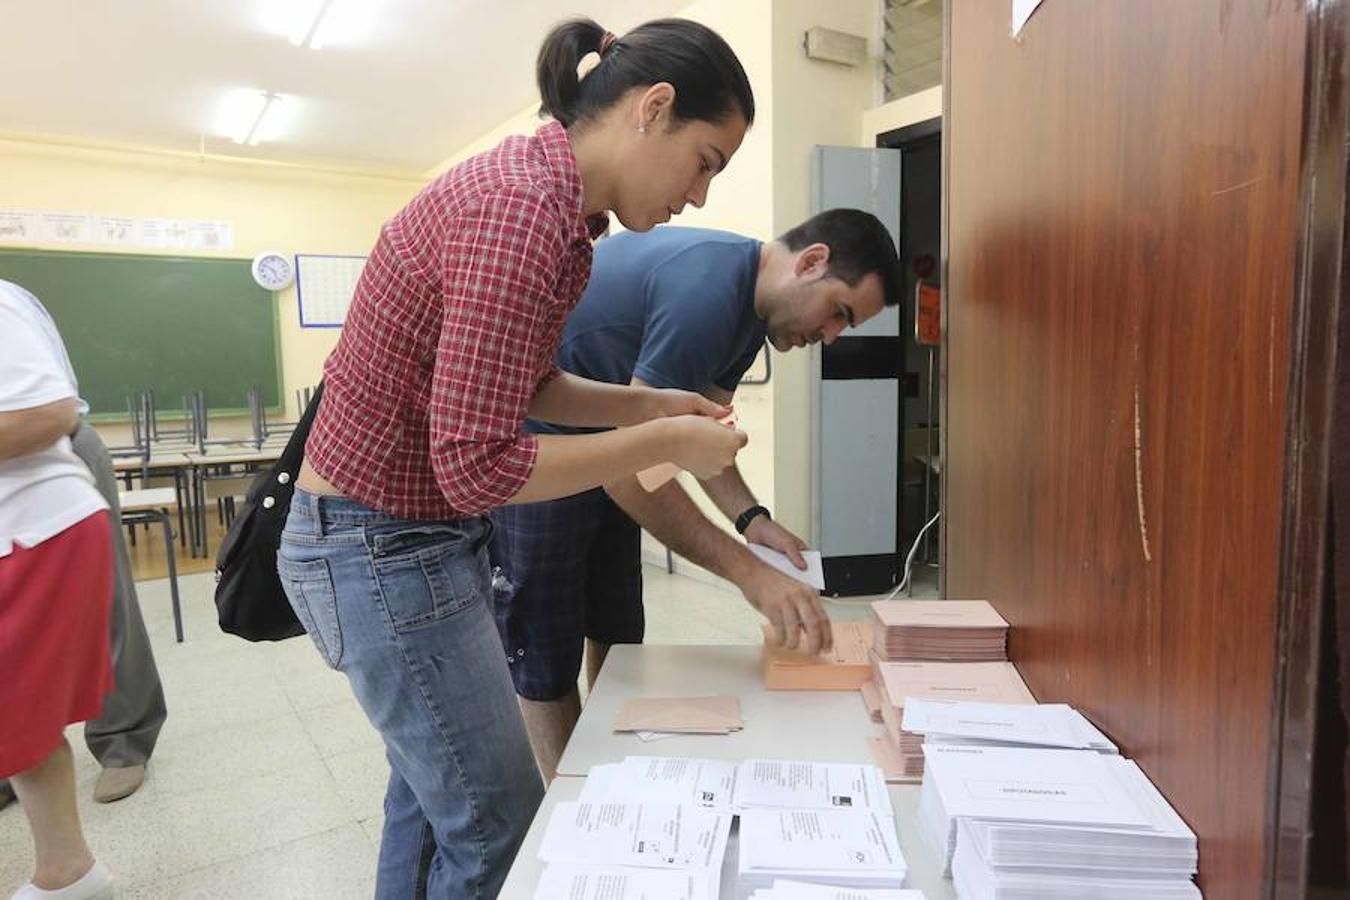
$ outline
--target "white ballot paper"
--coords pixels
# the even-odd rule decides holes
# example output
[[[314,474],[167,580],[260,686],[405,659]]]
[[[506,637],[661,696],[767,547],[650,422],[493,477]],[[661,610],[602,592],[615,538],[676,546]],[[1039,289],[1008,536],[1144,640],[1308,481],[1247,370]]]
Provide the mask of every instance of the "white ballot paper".
[[[758,890],[751,896],[751,900],[926,900],[920,890],[848,888],[816,884],[783,879],[775,879],[771,888]]]
[[[889,814],[859,810],[761,810],[741,812],[739,854],[739,867],[743,877],[766,871],[787,876],[789,872],[818,874],[827,873],[861,876],[890,872],[902,882],[906,865],[899,846],[893,818]]]
[[[778,551],[758,544],[748,543],[747,547],[756,557],[778,571],[819,590],[825,590],[825,585],[820,551],[807,550],[799,551],[807,565],[807,570],[798,569],[788,556]]]
[[[615,867],[582,867],[570,865],[550,865],[545,868],[534,895],[535,900],[640,900],[717,900],[712,879],[719,876],[701,871],[690,872],[646,869],[622,869]]]
[[[923,745],[926,769],[919,804],[920,831],[943,861],[945,875],[949,871],[957,841],[959,819],[989,819],[1030,824],[1095,825],[1111,828],[1147,828],[1151,822],[1113,773],[1111,761],[1119,758],[1084,750],[1038,749],[1000,747],[940,746]]]
[[[732,821],[732,815],[692,807],[663,803],[597,803],[561,802],[554,808],[545,833],[539,855],[544,862],[673,869],[721,869]]]
[[[615,802],[667,803],[688,805],[729,812],[732,808],[732,796],[737,774],[737,763],[729,761],[690,758],[629,756],[620,763],[596,765],[590,769],[579,801],[592,803]]]
[[[946,738],[953,737],[991,742],[1072,749],[1088,749],[1114,751],[1115,747],[1077,711],[1065,704],[1007,704],[906,698],[901,727],[904,731],[939,738],[936,742],[947,743]]]
[[[750,809],[843,809],[876,810],[891,815],[892,809],[883,771],[875,766],[859,764],[804,762],[757,759],[741,762],[736,778],[733,805],[737,812]]]
[[[937,787],[947,816],[999,819],[1012,821],[1140,827],[1150,822],[1108,770],[1106,758],[1090,751],[960,747],[925,747],[927,775]]]

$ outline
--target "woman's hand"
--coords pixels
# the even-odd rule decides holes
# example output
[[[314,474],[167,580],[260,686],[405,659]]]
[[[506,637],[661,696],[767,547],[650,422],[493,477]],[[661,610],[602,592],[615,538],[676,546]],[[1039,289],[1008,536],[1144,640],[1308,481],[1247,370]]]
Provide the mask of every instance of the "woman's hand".
[[[712,479],[734,463],[736,454],[748,441],[748,436],[743,432],[722,424],[706,414],[684,414],[670,420],[672,437],[670,460],[699,479]]]
[[[714,402],[695,392],[676,389],[663,389],[651,388],[649,406],[650,412],[649,419],[686,415],[692,415],[711,418],[715,420],[723,419],[731,415],[731,408]]]

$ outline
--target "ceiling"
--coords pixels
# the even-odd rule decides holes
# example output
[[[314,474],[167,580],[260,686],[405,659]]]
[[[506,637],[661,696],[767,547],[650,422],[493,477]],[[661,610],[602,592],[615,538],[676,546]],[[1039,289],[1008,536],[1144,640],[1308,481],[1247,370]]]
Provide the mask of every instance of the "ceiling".
[[[73,140],[111,142],[197,152],[203,136],[207,153],[418,173],[424,171],[538,99],[532,72],[539,42],[554,22],[576,13],[577,6],[539,0],[334,0],[374,6],[373,26],[360,41],[315,50],[295,46],[266,27],[290,2],[306,6],[311,0],[0,0],[0,84],[0,134],[53,136]],[[230,89],[256,88],[296,97],[293,126],[274,142],[247,147],[213,134],[220,100]],[[650,18],[676,14],[690,0],[586,0],[584,12],[618,34]]]

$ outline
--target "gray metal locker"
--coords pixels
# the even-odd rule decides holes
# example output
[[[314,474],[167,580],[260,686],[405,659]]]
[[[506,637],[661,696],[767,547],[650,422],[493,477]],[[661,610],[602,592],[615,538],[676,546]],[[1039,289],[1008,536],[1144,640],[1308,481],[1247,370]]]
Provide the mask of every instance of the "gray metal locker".
[[[844,595],[882,592],[897,583],[902,562],[899,546],[899,472],[901,367],[900,308],[890,307],[861,327],[845,331],[831,346],[820,346],[813,355],[811,380],[814,451],[812,507],[817,545],[822,554],[827,593]],[[900,150],[816,146],[812,166],[812,213],[839,206],[863,209],[876,215],[899,243],[901,156]]]

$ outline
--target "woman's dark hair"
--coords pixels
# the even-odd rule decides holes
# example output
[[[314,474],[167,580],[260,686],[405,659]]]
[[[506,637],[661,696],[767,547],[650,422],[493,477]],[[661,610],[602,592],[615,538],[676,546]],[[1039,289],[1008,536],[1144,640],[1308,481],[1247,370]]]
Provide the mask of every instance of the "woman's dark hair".
[[[830,247],[827,270],[828,276],[840,279],[852,287],[868,274],[874,272],[880,277],[883,291],[884,305],[891,306],[900,302],[902,289],[899,259],[894,241],[884,224],[872,214],[858,209],[838,208],[821,212],[784,233],[778,240],[793,253],[817,242]]]
[[[577,18],[555,25],[541,45],[537,61],[537,80],[542,100],[540,112],[570,127],[611,106],[631,89],[668,81],[675,89],[673,116],[676,121],[699,120],[722,123],[732,112],[739,112],[749,126],[754,120],[754,95],[744,70],[730,46],[712,29],[690,20],[671,18],[650,21],[606,43],[607,31],[591,19]],[[578,81],[577,64],[592,51],[601,55],[600,63]]]

